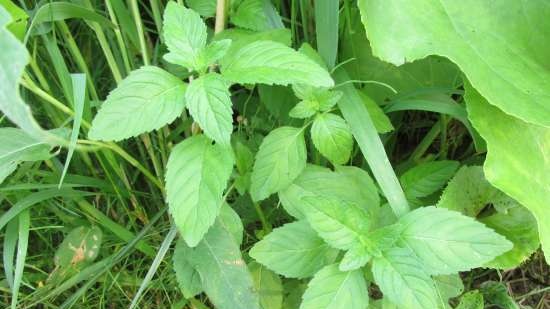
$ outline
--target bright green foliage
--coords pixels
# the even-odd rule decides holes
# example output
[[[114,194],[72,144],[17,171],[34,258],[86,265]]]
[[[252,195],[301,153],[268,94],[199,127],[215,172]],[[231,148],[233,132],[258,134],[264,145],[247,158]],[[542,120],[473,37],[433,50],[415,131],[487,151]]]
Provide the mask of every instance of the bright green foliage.
[[[290,116],[296,118],[309,118],[317,112],[324,112],[328,111],[335,106],[335,105],[341,97],[342,93],[338,91],[330,91],[324,88],[317,88],[301,84],[292,85],[294,92],[298,98],[302,99],[290,112]]]
[[[544,42],[549,33],[534,25],[546,22],[549,10],[546,2],[532,1],[525,3],[511,0],[494,2],[488,2],[473,0],[462,1],[446,0],[416,0],[412,1],[398,0],[385,1],[379,0],[360,0],[358,3],[367,32],[372,44],[373,54],[388,62],[398,65],[434,54],[447,57],[459,66],[472,83],[489,102],[506,112],[528,122],[550,127],[550,99],[546,94],[550,89],[550,75],[546,55],[550,52]],[[394,20],[400,20],[399,26],[395,27]],[[518,23],[509,23],[516,19]]]
[[[249,253],[251,257],[266,266],[270,269],[286,277],[295,278],[299,278],[310,277],[323,267],[333,262],[337,255],[338,251],[333,249],[324,242],[310,226],[305,220],[287,224],[275,230],[260,241],[256,243]]]
[[[7,25],[7,29],[15,35],[19,40],[23,40],[25,33],[26,28],[28,19],[28,16],[26,12],[18,6],[14,4],[11,0],[0,0],[0,4],[11,16],[12,22]]]
[[[304,55],[282,44],[271,41],[256,41],[246,45],[233,54],[229,53],[221,62],[222,68],[222,75],[229,80],[234,82],[243,84],[250,83],[255,83],[287,85],[293,83],[301,83],[319,87],[332,87],[334,83],[328,72]]]
[[[223,201],[222,197],[233,167],[233,156],[230,150],[212,142],[206,136],[200,135],[185,140],[173,148],[167,165],[166,182],[167,200],[174,220],[187,244],[192,247],[196,246],[215,220]]]
[[[187,245],[183,239],[180,239],[176,244],[173,257],[173,267],[179,287],[183,294],[185,298],[190,298],[202,292],[202,284],[200,276],[196,269],[188,262],[186,258],[188,253],[190,249]]]
[[[367,109],[369,114],[378,133],[386,133],[390,132],[394,130],[394,128],[391,122],[388,117],[376,102],[368,96],[362,92],[358,92],[359,95]]]
[[[408,198],[416,198],[425,197],[435,192],[443,187],[456,171],[459,165],[459,163],[455,161],[434,161],[420,164],[410,169],[400,177],[400,181],[405,193]]]
[[[499,282],[481,282],[488,272],[481,268],[513,269],[534,256],[529,274],[539,263],[538,247],[550,252],[548,214],[550,133],[550,75],[545,38],[549,37],[550,7],[539,1],[365,0],[351,1],[195,0],[173,1],[124,1],[52,3],[0,0],[0,44],[6,51],[0,55],[0,226],[2,238],[4,307],[25,308],[43,304],[66,309],[85,297],[83,308],[102,306],[106,298],[113,307],[126,307],[128,287],[132,298],[129,309],[165,306],[222,309],[477,309],[485,305],[513,309],[543,295],[542,291],[509,296],[505,282],[521,272],[510,272]],[[58,247],[53,263],[36,263]],[[59,245],[60,228],[69,235]],[[33,16],[31,25],[25,29],[27,16]],[[23,43],[11,34],[16,30]]]
[[[424,207],[415,210],[402,217],[399,222],[402,226],[402,242],[419,257],[427,272],[431,274],[451,274],[480,266],[512,248],[512,243],[497,233],[471,218],[456,212],[442,208]]]
[[[170,1],[168,4],[164,13],[163,26],[163,34],[169,53],[164,55],[165,59],[172,63],[181,65],[189,69],[196,69],[200,67],[199,58],[200,51],[206,47],[207,35],[206,27],[199,14],[194,11]]]
[[[238,7],[235,13],[231,15],[231,23],[239,27],[240,27],[256,31],[264,31],[270,29],[270,25],[264,10],[265,5],[263,0],[244,0]]]
[[[210,17],[215,15],[216,7],[216,0],[186,0],[185,2],[188,7],[202,16],[206,17]]]
[[[456,309],[483,309],[484,307],[484,303],[483,294],[481,294],[478,290],[474,290],[464,294],[461,298],[460,302]]]
[[[464,286],[462,280],[458,274],[451,275],[442,275],[433,277],[435,283],[435,287],[441,304],[441,309],[450,309],[452,308],[449,303],[449,299],[458,296],[464,292]]]
[[[369,298],[365,279],[362,273],[358,270],[346,272],[340,271],[337,264],[333,264],[325,267],[318,272],[309,283],[307,289],[302,298],[302,303],[299,309],[316,309],[320,308],[351,309],[363,309],[367,308]]]
[[[134,71],[120,83],[118,87],[111,92],[95,117],[88,135],[91,139],[111,141],[116,141],[139,135],[143,133],[158,129],[175,120],[184,111],[186,84],[171,74],[157,67],[145,66]]]
[[[348,126],[344,119],[337,115],[329,113],[326,113],[316,116],[311,128],[311,137],[314,144],[317,149],[334,164],[344,164],[349,160],[353,146],[353,138]]]
[[[366,247],[361,244],[356,244],[348,250],[343,257],[339,265],[339,271],[351,271],[363,267],[366,263],[370,261],[371,256]]]
[[[224,39],[222,40],[214,41],[208,45],[199,53],[198,58],[198,64],[199,62],[198,71],[204,72],[207,66],[216,62],[225,56],[229,49],[232,43],[230,39]]]
[[[0,183],[15,170],[20,163],[26,161],[36,161],[45,160],[53,156],[50,153],[51,146],[30,136],[20,129],[16,128],[0,128]]]
[[[335,248],[345,250],[351,249],[354,245],[359,243],[362,235],[367,233],[372,224],[371,219],[368,213],[365,209],[349,203],[334,198],[304,197],[303,199],[310,207],[307,208],[306,217],[312,228],[330,245]]]
[[[302,171],[306,165],[306,149],[304,140],[303,129],[290,127],[281,127],[272,131],[264,139],[256,156],[251,179],[251,186],[250,190],[252,198],[256,201],[265,199],[272,194],[280,191],[289,186],[292,182]]]
[[[0,44],[3,48],[3,52],[0,55],[0,83],[3,87],[0,87],[0,109],[4,115],[30,135],[39,138],[47,136],[47,134],[39,125],[32,115],[30,108],[21,98],[19,92],[19,81],[25,67],[29,60],[29,56],[25,47],[6,27],[12,19],[4,7],[0,5]]]
[[[549,186],[550,180],[550,164],[548,164],[548,155],[550,151],[550,129],[524,122],[508,115],[492,106],[472,88],[467,85],[466,100],[469,114],[473,124],[487,142],[488,152],[484,166],[484,171],[489,182],[516,200],[531,211],[537,220],[540,240],[547,259],[550,254],[550,221],[548,217],[550,194]]]
[[[432,88],[443,88],[460,86],[461,72],[451,61],[441,57],[431,56],[397,66],[387,62],[372,54],[371,45],[365,32],[358,9],[354,8],[350,11],[351,19],[351,31],[345,31],[340,42],[340,49],[341,59],[348,59],[353,58],[355,59],[344,66],[353,79],[383,82],[391,86],[397,94],[389,88],[375,83],[368,83],[364,85],[363,92],[373,99],[376,103],[381,104],[385,101],[405,94],[412,94],[421,89]],[[371,116],[376,123],[374,117],[371,112]]]
[[[193,118],[201,127],[204,130],[205,134],[217,142],[225,146],[229,145],[231,133],[233,129],[232,124],[232,114],[230,94],[228,88],[228,84],[218,73],[208,73],[191,82],[185,94],[188,109]]]
[[[504,194],[489,184],[485,178],[482,168],[478,166],[461,167],[444,191],[437,206],[458,211],[472,217],[483,215],[479,220],[502,235],[506,236],[514,245],[513,249],[501,255],[486,265],[492,267],[505,269],[515,267],[528,258],[539,247],[539,241],[536,221],[532,214],[514,200]],[[493,206],[494,210],[487,210],[489,204]]]
[[[296,180],[287,188],[279,193],[279,197],[285,210],[298,219],[305,219],[308,205],[305,197],[334,198],[361,207],[365,209],[375,217],[380,201],[377,189],[369,174],[360,168],[349,166],[336,167],[336,172],[316,165],[308,165]]]
[[[260,298],[260,304],[262,309],[278,309],[282,308],[283,296],[283,287],[279,276],[264,266],[255,262],[251,262],[248,266],[251,273],[255,289],[258,293]]]
[[[254,288],[252,277],[241,255],[239,247],[231,233],[220,223],[216,223],[209,230],[202,241],[194,248],[187,252],[186,259],[199,274],[201,279],[203,289],[216,308],[225,309],[243,308],[258,309],[260,308],[258,295]]]
[[[430,276],[425,271],[423,266],[420,261],[416,258],[414,253],[408,249],[402,248],[395,248],[385,252],[383,256],[373,259],[372,268],[373,277],[376,283],[387,298],[399,307],[415,309],[437,308],[438,301],[434,282]]]
[[[516,267],[529,258],[539,247],[539,242],[538,231],[536,225],[536,221],[532,214],[525,208],[519,205],[515,206],[503,212],[496,212],[495,214],[478,219],[483,223],[505,237],[513,243],[514,247],[509,251],[497,257],[485,266],[502,269],[510,269]]]

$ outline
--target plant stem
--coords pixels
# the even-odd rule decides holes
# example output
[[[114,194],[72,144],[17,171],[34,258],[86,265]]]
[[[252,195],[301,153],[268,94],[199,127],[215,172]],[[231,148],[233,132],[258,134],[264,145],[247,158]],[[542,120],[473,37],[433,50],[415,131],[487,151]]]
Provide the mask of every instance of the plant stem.
[[[224,30],[225,26],[226,12],[226,0],[217,0],[216,11],[215,27],[215,31],[214,31],[216,34]]]
[[[149,60],[147,48],[143,26],[142,20],[140,14],[138,5],[137,0],[131,0],[130,2],[131,8],[136,26],[138,32],[141,51],[144,65],[149,65]]]

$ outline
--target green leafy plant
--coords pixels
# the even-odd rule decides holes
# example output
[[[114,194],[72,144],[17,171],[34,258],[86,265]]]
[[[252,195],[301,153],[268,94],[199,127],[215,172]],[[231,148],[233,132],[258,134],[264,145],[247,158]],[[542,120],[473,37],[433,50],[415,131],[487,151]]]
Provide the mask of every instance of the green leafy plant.
[[[549,75],[545,30],[534,27],[550,17],[548,7],[541,2],[421,0],[293,1],[248,0],[162,1],[52,2],[30,6],[27,0],[18,4],[0,0],[0,65],[0,109],[3,114],[0,132],[0,227],[3,231],[3,290],[12,309],[42,305],[66,309],[88,298],[90,306],[102,307],[106,298],[116,307],[253,309],[482,308],[486,303],[504,308],[520,308],[501,281],[471,282],[481,268],[493,274],[517,268],[533,257],[550,254],[550,178]],[[525,292],[522,301],[546,291]],[[512,27],[510,19],[523,21]]]

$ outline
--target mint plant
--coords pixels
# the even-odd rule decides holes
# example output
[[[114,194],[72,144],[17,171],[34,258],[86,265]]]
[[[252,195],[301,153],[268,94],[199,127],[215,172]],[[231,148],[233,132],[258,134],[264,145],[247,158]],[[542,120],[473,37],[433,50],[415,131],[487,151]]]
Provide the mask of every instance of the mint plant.
[[[550,70],[546,60],[545,31],[532,26],[550,17],[543,3],[374,0],[341,1],[189,0],[144,3],[107,1],[99,7],[94,1],[44,3],[30,10],[26,2],[0,1],[0,43],[6,50],[0,57],[0,109],[4,115],[0,132],[0,199],[7,205],[0,216],[3,239],[3,268],[10,309],[43,305],[69,308],[91,293],[123,293],[113,306],[179,308],[255,309],[482,308],[485,304],[519,309],[505,285],[491,277],[481,283],[461,280],[482,270],[507,271],[550,252],[548,208],[550,197],[550,142],[548,98]],[[47,256],[51,249],[51,260],[30,266],[37,256]],[[546,289],[522,294],[522,301]],[[155,292],[157,304],[143,295]],[[100,285],[118,287],[117,291],[109,292]],[[512,28],[509,20],[522,20]]]

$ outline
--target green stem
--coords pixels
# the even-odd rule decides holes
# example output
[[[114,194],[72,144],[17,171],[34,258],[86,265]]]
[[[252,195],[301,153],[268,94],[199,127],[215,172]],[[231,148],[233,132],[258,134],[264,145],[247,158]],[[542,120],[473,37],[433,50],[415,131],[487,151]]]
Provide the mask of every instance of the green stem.
[[[270,233],[272,229],[270,223],[268,222],[262,209],[258,202],[254,202],[253,204],[256,211],[261,222],[263,231],[264,231],[264,235],[266,235]]]
[[[137,0],[131,0],[130,2],[131,8],[136,26],[138,32],[141,51],[144,65],[149,65],[150,63],[148,55],[147,45],[146,44],[143,23],[140,14],[140,13]]]

